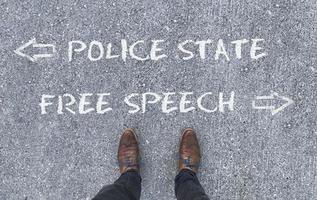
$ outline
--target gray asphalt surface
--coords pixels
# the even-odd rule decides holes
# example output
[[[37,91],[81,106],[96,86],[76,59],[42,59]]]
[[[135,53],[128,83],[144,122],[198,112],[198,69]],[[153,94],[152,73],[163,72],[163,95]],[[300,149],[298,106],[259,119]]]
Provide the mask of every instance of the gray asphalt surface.
[[[0,200],[23,200],[90,199],[106,184],[112,183],[119,176],[116,155],[119,138],[124,128],[132,126],[138,134],[142,151],[142,200],[174,200],[174,178],[177,172],[177,153],[179,136],[183,128],[192,127],[197,131],[203,154],[199,178],[211,199],[236,200],[249,199],[287,199],[310,200],[317,199],[317,109],[317,80],[316,45],[317,40],[316,23],[317,5],[315,0],[299,1],[280,0],[210,1],[133,1],[71,0],[67,1],[43,0],[0,0],[0,111]],[[234,90],[236,102],[233,111],[208,113],[199,111],[187,113],[172,112],[168,114],[162,113],[159,105],[151,105],[146,113],[127,114],[129,109],[122,100],[127,94],[150,92],[193,92],[197,95],[208,92],[215,94],[222,92],[227,96]],[[93,40],[117,43],[122,39],[130,41],[145,40],[148,44],[153,39],[164,39],[164,52],[170,57],[157,61],[111,60],[90,61],[85,53],[78,53],[72,62],[68,61],[67,50],[69,40],[81,40],[88,44]],[[194,40],[210,39],[215,41],[220,38],[227,42],[238,39],[265,38],[263,46],[269,55],[253,62],[244,50],[242,60],[214,60],[212,49],[208,51],[206,61],[196,57],[187,61],[180,60],[176,47],[179,42],[189,39]],[[94,93],[109,92],[112,111],[103,115],[92,113],[85,115],[66,113],[58,116],[55,107],[50,107],[48,114],[41,115],[39,104],[42,94],[60,95],[68,93],[77,97],[81,93]],[[267,110],[253,110],[250,101],[257,95],[268,95],[272,91],[291,99],[295,102],[274,116]],[[44,58],[33,62],[14,53],[17,48],[35,37],[38,43],[56,44],[56,54],[51,58]],[[139,53],[149,52],[140,48]],[[231,47],[229,54],[235,53]]]

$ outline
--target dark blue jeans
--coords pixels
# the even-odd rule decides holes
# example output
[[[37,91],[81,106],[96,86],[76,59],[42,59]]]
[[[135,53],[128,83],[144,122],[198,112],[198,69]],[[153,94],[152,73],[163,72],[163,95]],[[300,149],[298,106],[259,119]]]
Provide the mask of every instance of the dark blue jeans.
[[[141,178],[138,172],[133,171],[129,171],[122,174],[119,179],[114,182],[114,184],[108,185],[102,188],[99,192],[92,200],[139,200],[141,193]],[[204,190],[200,184],[198,179],[195,173],[186,169],[179,172],[179,173],[175,178],[175,193],[177,200],[209,200],[209,197],[206,195]]]

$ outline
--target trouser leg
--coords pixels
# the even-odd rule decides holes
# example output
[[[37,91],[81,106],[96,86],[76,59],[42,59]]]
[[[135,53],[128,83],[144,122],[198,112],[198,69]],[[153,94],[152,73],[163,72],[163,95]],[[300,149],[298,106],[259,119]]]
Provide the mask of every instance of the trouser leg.
[[[120,176],[119,179],[114,182],[114,184],[108,185],[102,188],[98,193],[93,199],[94,200],[138,200],[140,199],[141,189],[141,178],[138,172],[134,171],[127,171]]]
[[[209,200],[209,198],[206,194],[199,181],[196,175],[193,171],[185,169],[179,172],[175,179],[175,192],[177,200]]]

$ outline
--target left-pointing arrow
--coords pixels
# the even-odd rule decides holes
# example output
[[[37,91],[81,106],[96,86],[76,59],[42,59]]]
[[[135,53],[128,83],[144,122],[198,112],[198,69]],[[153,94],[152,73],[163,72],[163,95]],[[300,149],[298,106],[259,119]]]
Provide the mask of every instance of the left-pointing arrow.
[[[56,49],[54,45],[52,44],[39,44],[37,43],[35,38],[33,39],[32,39],[26,43],[19,47],[15,50],[13,51],[17,54],[28,59],[33,62],[37,61],[38,59],[43,58],[53,57],[56,51]],[[30,46],[31,46],[34,48],[46,48],[48,53],[39,54],[35,54],[32,56],[25,53],[22,51],[25,49]]]

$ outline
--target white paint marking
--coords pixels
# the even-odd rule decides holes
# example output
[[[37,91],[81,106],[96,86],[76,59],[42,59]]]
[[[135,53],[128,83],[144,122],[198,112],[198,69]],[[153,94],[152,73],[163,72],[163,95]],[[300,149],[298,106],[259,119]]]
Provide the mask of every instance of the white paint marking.
[[[290,105],[294,103],[295,102],[291,99],[283,96],[281,96],[277,93],[276,92],[272,92],[272,94],[268,96],[256,96],[254,101],[253,99],[252,102],[252,109],[265,110],[270,110],[272,115],[274,115],[283,110]],[[276,108],[276,105],[266,105],[260,106],[256,105],[256,101],[271,100],[278,100],[276,99],[280,99],[286,102],[281,106]]]
[[[51,44],[39,44],[37,43],[35,38],[34,38],[30,40],[30,41],[19,47],[15,50],[14,51],[16,54],[22,57],[24,57],[33,62],[35,62],[39,59],[42,58],[46,58],[53,57],[56,52],[56,50],[55,45]],[[25,53],[23,53],[23,50],[27,48],[27,47],[31,46],[34,48],[42,48],[51,49],[51,53],[35,54],[32,56]]]

